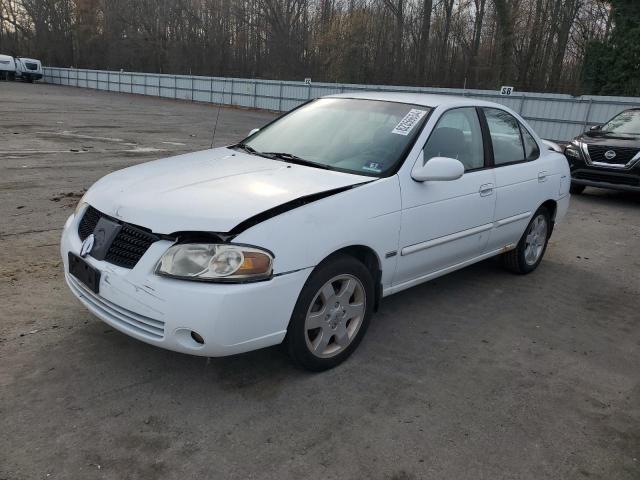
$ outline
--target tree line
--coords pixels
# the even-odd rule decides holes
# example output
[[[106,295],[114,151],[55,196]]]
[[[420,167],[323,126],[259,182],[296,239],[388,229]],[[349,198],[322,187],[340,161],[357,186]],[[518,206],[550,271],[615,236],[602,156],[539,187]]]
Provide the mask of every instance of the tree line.
[[[564,92],[578,94],[604,88],[593,72],[601,68],[610,42],[616,40],[616,27],[623,19],[615,11],[621,5],[640,3],[633,0],[323,0],[0,0],[0,52],[40,58],[45,65],[168,73],[296,80],[311,77],[314,81],[494,89],[501,85],[512,85],[523,91]]]

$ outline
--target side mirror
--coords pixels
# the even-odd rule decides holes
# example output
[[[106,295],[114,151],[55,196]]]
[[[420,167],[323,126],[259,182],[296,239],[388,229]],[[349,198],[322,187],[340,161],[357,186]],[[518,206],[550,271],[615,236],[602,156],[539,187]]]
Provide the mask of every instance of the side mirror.
[[[418,182],[435,181],[449,181],[461,178],[464,173],[464,166],[459,160],[446,157],[433,157],[423,165],[421,159],[418,160],[411,173],[411,177]]]
[[[600,130],[602,127],[602,125],[594,125],[590,127],[589,130],[594,131]]]
[[[252,129],[249,133],[248,137],[249,137],[253,135],[259,131],[261,129],[259,128],[256,128]]]

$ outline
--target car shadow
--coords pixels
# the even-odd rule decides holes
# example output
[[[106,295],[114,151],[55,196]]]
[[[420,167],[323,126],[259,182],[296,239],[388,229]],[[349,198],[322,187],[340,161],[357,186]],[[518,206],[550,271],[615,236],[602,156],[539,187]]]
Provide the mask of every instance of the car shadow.
[[[610,190],[591,187],[587,187],[582,194],[572,196],[572,200],[579,199],[589,202],[592,201],[605,202],[611,205],[636,205],[640,204],[640,192],[633,192]]]

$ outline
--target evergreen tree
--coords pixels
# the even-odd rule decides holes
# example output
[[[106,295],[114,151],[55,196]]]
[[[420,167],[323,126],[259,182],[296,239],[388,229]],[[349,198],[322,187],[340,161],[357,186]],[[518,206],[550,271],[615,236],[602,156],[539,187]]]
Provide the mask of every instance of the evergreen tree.
[[[591,42],[587,50],[584,67],[584,78],[586,84],[592,94],[636,96],[640,95],[640,0],[611,0],[613,28],[610,38],[604,41]]]

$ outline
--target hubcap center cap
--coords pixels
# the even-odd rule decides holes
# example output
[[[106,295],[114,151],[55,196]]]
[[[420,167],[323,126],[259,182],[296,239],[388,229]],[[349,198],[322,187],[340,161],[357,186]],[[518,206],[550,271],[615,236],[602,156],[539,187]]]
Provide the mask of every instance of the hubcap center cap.
[[[337,302],[334,307],[329,310],[327,317],[327,321],[330,327],[335,330],[343,319],[345,315],[342,308],[341,303]]]

